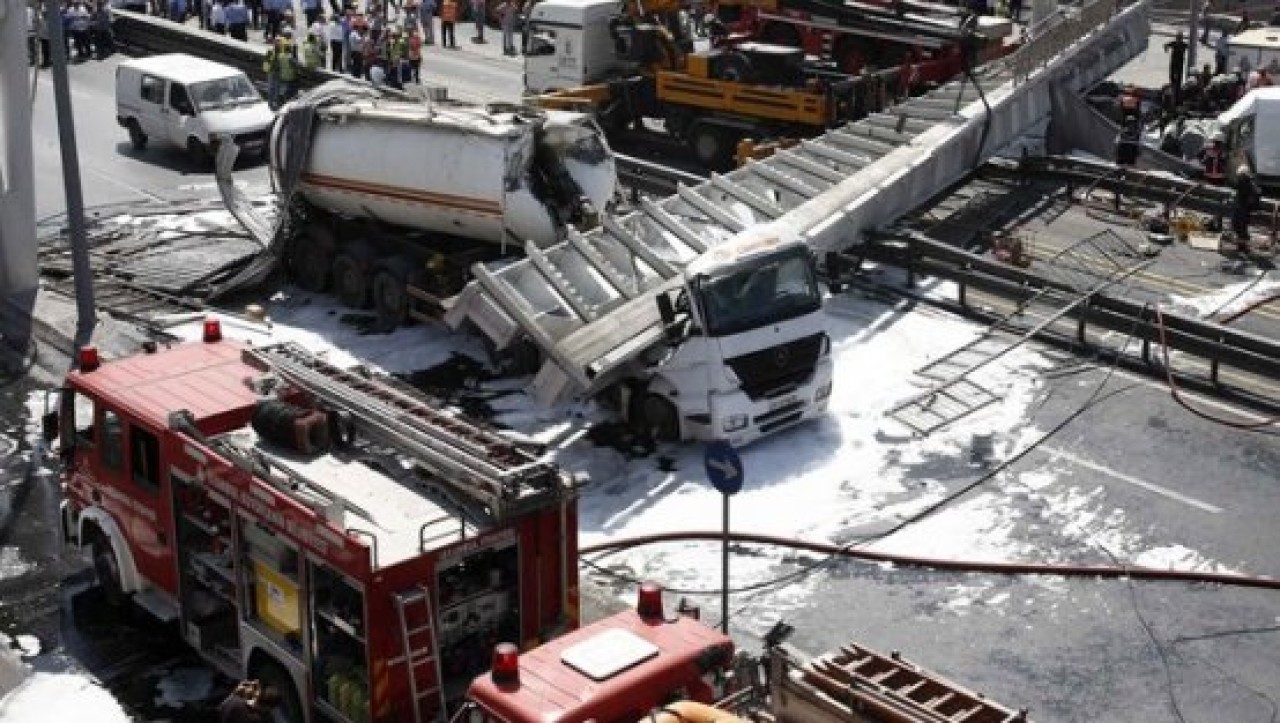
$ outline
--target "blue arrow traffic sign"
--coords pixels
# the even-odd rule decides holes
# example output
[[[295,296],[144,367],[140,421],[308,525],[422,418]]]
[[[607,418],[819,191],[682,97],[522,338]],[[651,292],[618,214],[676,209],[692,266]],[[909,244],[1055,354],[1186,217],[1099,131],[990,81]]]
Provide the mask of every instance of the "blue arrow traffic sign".
[[[705,446],[704,461],[708,479],[714,487],[724,495],[733,495],[741,490],[744,479],[744,472],[740,458],[732,446],[727,441],[712,441]]]

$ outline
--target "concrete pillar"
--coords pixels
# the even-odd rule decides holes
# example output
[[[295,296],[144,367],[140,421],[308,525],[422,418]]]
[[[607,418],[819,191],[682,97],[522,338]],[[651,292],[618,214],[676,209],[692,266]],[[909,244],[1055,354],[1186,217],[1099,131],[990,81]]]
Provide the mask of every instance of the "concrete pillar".
[[[35,239],[35,210],[31,115],[30,68],[27,63],[27,11],[25,0],[0,0],[0,299],[34,290],[38,284]]]

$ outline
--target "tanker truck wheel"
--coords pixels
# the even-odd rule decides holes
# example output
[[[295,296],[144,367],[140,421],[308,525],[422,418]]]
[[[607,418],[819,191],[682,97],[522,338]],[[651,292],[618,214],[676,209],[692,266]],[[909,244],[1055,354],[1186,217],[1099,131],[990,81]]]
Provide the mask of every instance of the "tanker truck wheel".
[[[656,441],[672,442],[680,440],[680,428],[678,412],[674,404],[666,398],[656,393],[648,392],[638,399],[638,404],[634,403],[632,415],[634,427],[648,434],[650,438]]]
[[[333,255],[336,244],[333,234],[327,227],[314,223],[307,226],[302,234],[291,243],[287,263],[292,278],[301,287],[310,292],[321,293],[327,290],[329,283],[329,276],[333,261]]]
[[[412,271],[412,263],[405,257],[395,257],[377,262],[375,266],[372,281],[372,299],[379,321],[379,327],[389,331],[405,323],[409,306],[409,295],[407,289]]]
[[[332,268],[333,292],[345,306],[356,309],[364,309],[369,307],[373,273],[368,255],[353,247],[345,250],[334,257]]]

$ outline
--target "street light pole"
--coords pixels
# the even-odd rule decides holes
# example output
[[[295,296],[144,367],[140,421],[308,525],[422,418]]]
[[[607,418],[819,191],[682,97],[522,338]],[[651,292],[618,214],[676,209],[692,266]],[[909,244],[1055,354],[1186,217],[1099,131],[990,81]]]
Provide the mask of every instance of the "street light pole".
[[[77,323],[74,340],[75,349],[89,343],[96,321],[93,285],[87,245],[82,191],[71,103],[64,32],[58,0],[45,0],[45,10],[53,79],[55,107],[57,115],[65,194],[77,307]]]

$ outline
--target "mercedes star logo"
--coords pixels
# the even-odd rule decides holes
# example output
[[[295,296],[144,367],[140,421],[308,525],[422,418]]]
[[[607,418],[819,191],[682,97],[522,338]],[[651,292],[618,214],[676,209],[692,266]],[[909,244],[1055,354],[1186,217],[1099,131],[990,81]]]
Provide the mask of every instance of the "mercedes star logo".
[[[790,353],[788,348],[784,346],[775,349],[773,357],[775,365],[780,368],[785,368],[789,363]]]

